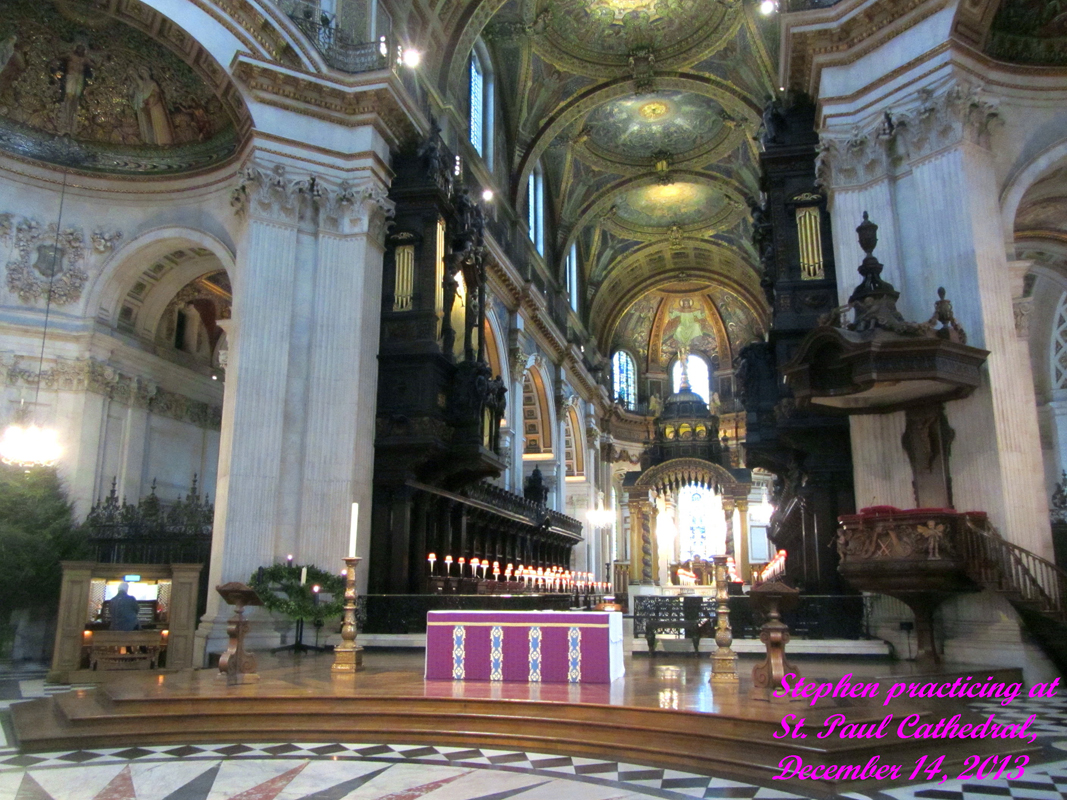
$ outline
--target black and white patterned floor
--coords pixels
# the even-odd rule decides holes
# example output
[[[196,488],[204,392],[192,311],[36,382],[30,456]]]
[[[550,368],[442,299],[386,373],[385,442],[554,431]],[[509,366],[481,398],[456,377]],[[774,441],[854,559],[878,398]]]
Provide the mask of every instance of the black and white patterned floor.
[[[786,792],[768,781],[762,786],[720,775],[714,776],[594,759],[466,747],[340,743],[299,743],[160,746],[83,750],[41,754],[21,754],[5,740],[0,745],[0,800],[422,800],[560,800],[618,800],[712,798],[788,800],[806,795],[792,786]],[[881,790],[844,795],[855,800],[1067,800],[1067,699],[1056,698],[1037,700],[1018,699],[1008,708],[981,703],[972,706],[1018,722],[1037,713],[1033,728],[1045,750],[1041,763],[1031,763],[1019,780],[954,781],[903,787],[885,785]],[[22,699],[56,693],[69,688],[45,686],[43,673],[28,671],[18,674],[0,673],[0,710]]]

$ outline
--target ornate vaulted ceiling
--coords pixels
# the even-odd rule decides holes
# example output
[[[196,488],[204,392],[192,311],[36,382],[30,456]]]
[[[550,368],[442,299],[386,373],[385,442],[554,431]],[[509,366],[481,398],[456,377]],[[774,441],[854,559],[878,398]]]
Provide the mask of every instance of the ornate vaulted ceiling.
[[[191,37],[171,25],[156,26],[158,36],[169,41],[173,49],[79,0],[3,0],[3,13],[0,17],[0,147],[12,154],[81,169],[121,174],[167,174],[209,167],[231,156],[237,149],[240,131],[247,125],[245,107],[228,85],[218,85],[225,73],[210,63]],[[174,51],[182,50],[188,61]]]
[[[459,61],[480,34],[491,53],[508,127],[515,207],[524,207],[526,182],[539,164],[545,175],[555,237],[552,268],[559,276],[565,254],[577,244],[590,302],[589,325],[603,353],[620,345],[617,327],[626,310],[642,299],[690,286],[688,300],[703,308],[712,292],[727,293],[752,321],[744,330],[757,336],[766,315],[750,242],[748,204],[759,195],[757,136],[764,101],[773,91],[773,62],[767,44],[774,39],[775,23],[760,16],[752,3],[729,0],[490,0],[469,5],[453,38],[456,54],[441,67],[452,92],[463,97],[466,77]]]
[[[1067,66],[1067,5],[1059,0],[1004,0],[992,21],[987,49],[990,54],[1002,60],[1028,64],[1054,66]]]

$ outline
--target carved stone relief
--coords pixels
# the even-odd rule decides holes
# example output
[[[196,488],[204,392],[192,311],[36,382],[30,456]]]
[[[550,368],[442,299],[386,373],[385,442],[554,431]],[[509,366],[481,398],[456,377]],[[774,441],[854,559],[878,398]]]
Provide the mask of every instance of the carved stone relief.
[[[0,365],[9,386],[27,385],[36,387],[39,378],[41,386],[49,390],[90,392],[103,395],[122,404],[146,409],[154,413],[211,430],[220,430],[222,407],[213,405],[159,387],[155,382],[144,378],[125,374],[103,361],[92,357],[74,360],[57,359],[51,367],[40,371],[23,365],[36,363],[35,357],[7,353],[0,356]]]
[[[365,233],[377,244],[384,247],[386,229],[394,213],[394,204],[383,187],[369,180],[358,184],[344,180],[336,182],[311,174],[299,177],[292,176],[283,164],[266,165],[254,160],[244,166],[239,173],[237,184],[231,192],[231,205],[237,214],[254,214],[268,218],[304,224],[342,233]]]
[[[89,276],[85,265],[89,257],[106,255],[124,235],[118,231],[108,233],[98,229],[90,235],[88,248],[83,229],[73,226],[60,230],[55,222],[44,226],[35,219],[17,218],[11,213],[0,214],[0,245],[12,248],[6,267],[7,288],[25,304],[33,304],[44,298],[56,305],[68,305],[78,301]]]
[[[920,89],[916,97],[917,102],[910,111],[895,113],[887,110],[876,124],[866,129],[856,126],[845,136],[826,133],[822,136],[816,161],[817,185],[838,188],[861,185],[885,177],[901,167],[966,141],[988,146],[991,127],[999,117],[997,105],[984,97],[980,87],[963,84],[956,84],[938,95],[930,88]]]

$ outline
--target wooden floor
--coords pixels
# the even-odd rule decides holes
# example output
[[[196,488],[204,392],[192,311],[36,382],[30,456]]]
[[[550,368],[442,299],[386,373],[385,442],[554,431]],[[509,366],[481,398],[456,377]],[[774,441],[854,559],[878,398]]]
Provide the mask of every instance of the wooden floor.
[[[367,652],[365,670],[352,677],[331,677],[331,656],[313,655],[261,658],[259,683],[229,687],[210,670],[168,675],[122,673],[99,685],[13,706],[13,719],[21,747],[28,751],[170,743],[351,741],[466,745],[594,757],[623,758],[633,763],[726,773],[763,780],[779,772],[778,763],[786,754],[800,754],[808,764],[861,764],[877,753],[884,763],[909,765],[931,750],[930,742],[915,742],[891,736],[879,740],[775,739],[784,713],[797,713],[816,731],[829,714],[846,712],[850,722],[878,722],[889,712],[879,704],[860,705],[821,701],[814,709],[805,702],[773,703],[752,699],[747,678],[738,691],[712,690],[708,658],[635,656],[627,661],[627,676],[609,685],[453,682],[423,680],[421,653]],[[867,678],[915,673],[908,665],[823,659],[798,665],[807,678],[833,680],[848,672]],[[961,711],[959,705],[938,707],[919,700],[893,703],[893,714],[921,713],[927,722]],[[945,766],[980,751],[984,739],[955,746],[946,739],[937,748],[948,755]],[[757,659],[742,659],[739,672],[747,676]],[[1008,753],[1003,743],[989,742],[990,752]],[[824,781],[826,791],[842,791],[843,785]],[[803,782],[807,793],[815,788],[811,780]]]

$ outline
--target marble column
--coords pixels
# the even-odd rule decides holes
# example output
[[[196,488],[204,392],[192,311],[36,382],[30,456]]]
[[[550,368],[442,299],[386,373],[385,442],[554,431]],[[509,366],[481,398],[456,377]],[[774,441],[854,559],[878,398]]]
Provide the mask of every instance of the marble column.
[[[258,155],[242,169],[232,200],[242,227],[235,268],[233,317],[228,328],[229,354],[223,411],[210,584],[246,580],[258,568],[294,555],[295,561],[333,570],[347,552],[352,501],[361,503],[359,554],[368,562],[369,530],[382,259],[385,220],[391,208],[381,181],[369,170],[351,175],[309,174],[303,164],[271,162]],[[198,637],[200,645],[216,650],[224,643],[226,612],[213,592]],[[248,641],[251,647],[271,644],[276,637],[267,625],[254,625]]]
[[[971,345],[990,350],[981,385],[968,399],[946,403],[946,414],[955,434],[950,457],[954,507],[986,511],[1005,538],[1041,556],[1053,557],[1044,482],[1032,478],[1043,470],[1031,365],[1018,337],[1012,280],[1000,218],[998,183],[991,147],[995,145],[997,110],[974,89],[933,72],[911,87],[910,94],[898,93],[891,108],[867,105],[858,93],[846,109],[823,110],[835,127],[824,134],[818,171],[831,192],[835,247],[841,297],[846,298],[860,278],[849,267],[863,260],[853,231],[866,210],[880,227],[877,255],[887,268],[883,274],[902,293],[898,306],[906,318],[922,322],[930,317],[938,286],[944,286]],[[874,503],[913,507],[909,468],[900,444],[903,413],[851,421],[857,508]]]
[[[748,513],[749,501],[747,497],[736,499],[739,528],[739,539],[735,547],[737,553],[735,557],[737,573],[743,581],[747,582],[750,575],[749,540],[749,518]]]

